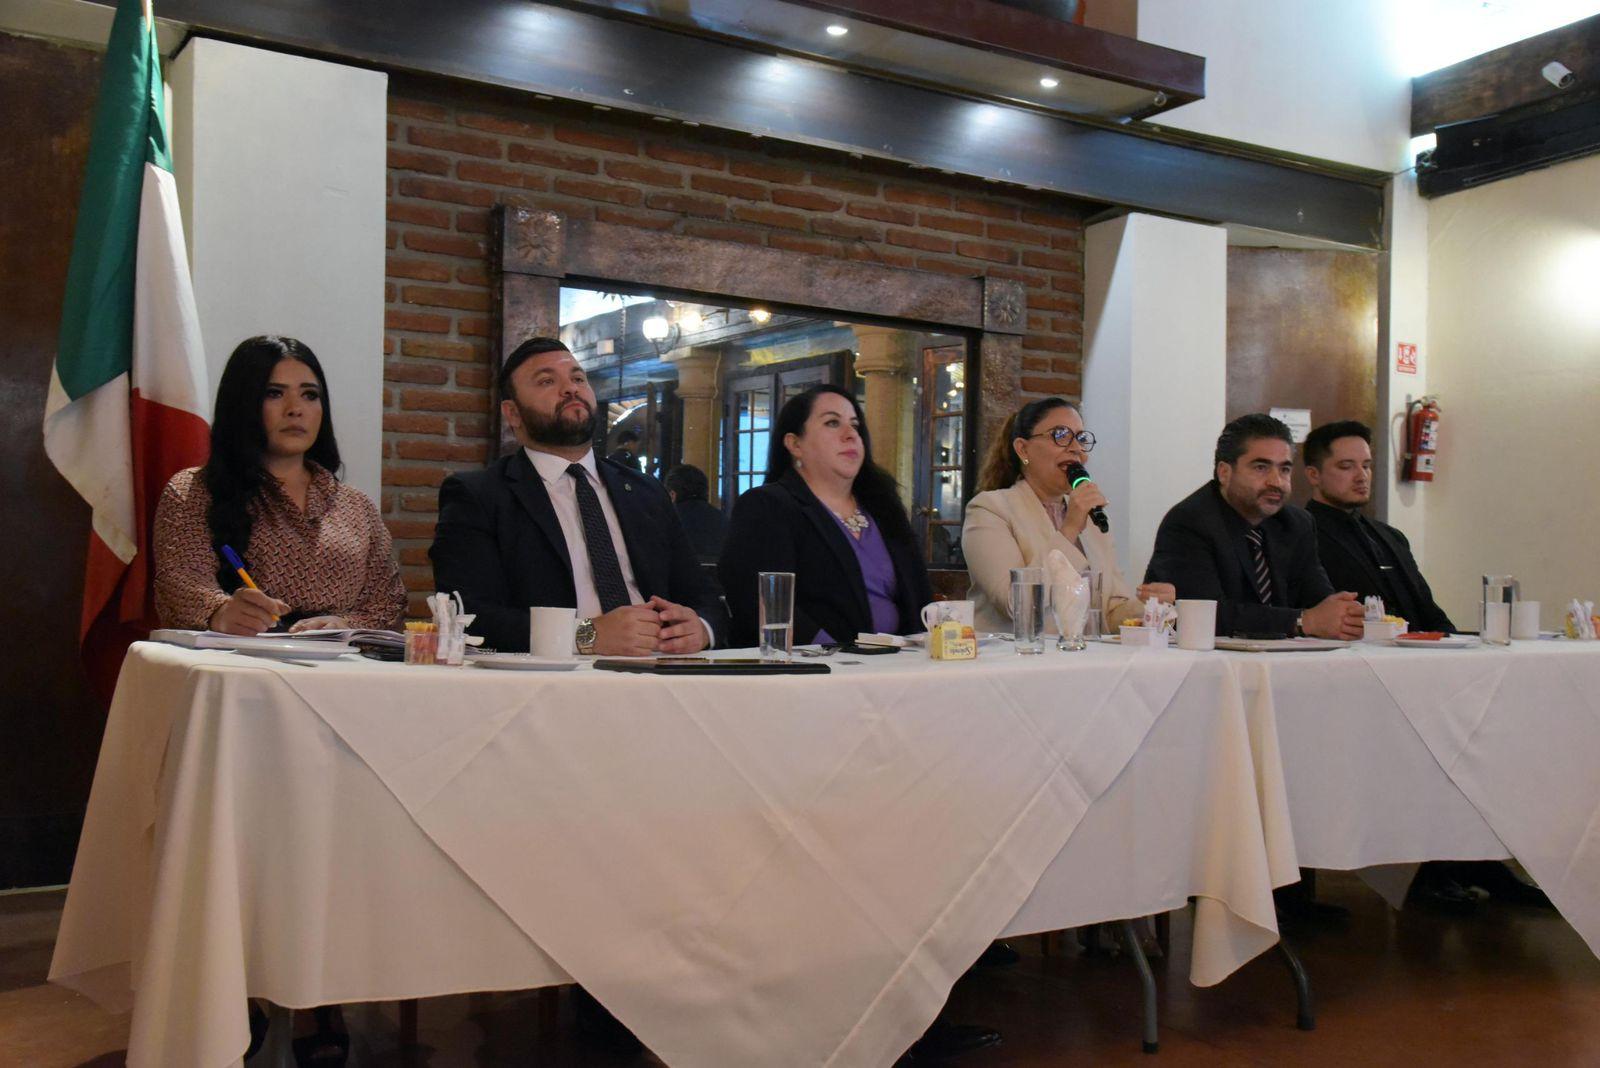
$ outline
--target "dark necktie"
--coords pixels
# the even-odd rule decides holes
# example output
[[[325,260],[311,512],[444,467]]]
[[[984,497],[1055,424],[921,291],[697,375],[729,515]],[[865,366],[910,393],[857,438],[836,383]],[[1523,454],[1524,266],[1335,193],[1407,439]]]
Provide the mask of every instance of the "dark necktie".
[[[1264,605],[1271,605],[1273,595],[1272,582],[1264,547],[1263,533],[1257,528],[1250,528],[1245,534],[1250,545],[1254,568],[1252,576],[1260,602]]]
[[[1386,557],[1375,536],[1362,516],[1355,513],[1352,517],[1358,530],[1363,538],[1372,561],[1382,572],[1387,572],[1393,569],[1386,563]]]
[[[589,482],[585,468],[579,463],[569,465],[567,472],[573,479],[594,583],[603,614],[628,604],[630,600],[609,529],[597,494]]]

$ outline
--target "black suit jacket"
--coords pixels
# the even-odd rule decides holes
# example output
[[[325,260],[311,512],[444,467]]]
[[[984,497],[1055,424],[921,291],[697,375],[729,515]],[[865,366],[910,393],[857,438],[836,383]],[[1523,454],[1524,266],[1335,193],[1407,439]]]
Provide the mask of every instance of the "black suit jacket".
[[[1313,500],[1307,507],[1316,524],[1320,561],[1331,582],[1337,589],[1352,591],[1361,596],[1387,596],[1378,571],[1354,523],[1354,517],[1336,508]],[[1402,532],[1380,521],[1367,518],[1374,535],[1393,556],[1398,565],[1398,573],[1391,578],[1411,600],[1411,606],[1387,604],[1388,611],[1403,614],[1409,611],[1418,618],[1408,620],[1414,630],[1440,630],[1452,632],[1456,629],[1450,619],[1436,603]]]
[[[1252,580],[1253,562],[1239,532],[1245,524],[1224,500],[1214,480],[1171,508],[1160,524],[1145,581],[1174,583],[1179,598],[1217,600],[1217,634],[1291,635],[1301,610],[1314,606],[1335,592],[1318,559],[1315,525],[1307,512],[1290,504],[1262,522],[1274,595],[1273,605],[1261,605]]]
[[[522,449],[479,471],[450,475],[440,487],[438,524],[430,553],[438,591],[460,590],[467,612],[477,615],[470,630],[501,651],[526,651],[529,639],[529,606],[576,607],[576,592],[565,538],[544,484]],[[653,478],[598,457],[595,466],[616,514],[639,591],[646,598],[657,595],[696,611],[711,627],[719,644],[726,638],[727,616],[711,583],[706,579],[684,534],[668,494]]]
[[[799,475],[791,471],[780,480],[747,491],[736,502],[719,568],[732,619],[730,643],[738,647],[758,644],[757,572],[788,571],[796,574],[794,640],[798,644],[810,643],[821,629],[838,642],[851,642],[859,632],[873,632],[870,606],[860,566],[847,536]],[[885,533],[885,543],[894,566],[901,634],[921,631],[920,611],[933,597],[925,565],[915,546],[892,539]]]

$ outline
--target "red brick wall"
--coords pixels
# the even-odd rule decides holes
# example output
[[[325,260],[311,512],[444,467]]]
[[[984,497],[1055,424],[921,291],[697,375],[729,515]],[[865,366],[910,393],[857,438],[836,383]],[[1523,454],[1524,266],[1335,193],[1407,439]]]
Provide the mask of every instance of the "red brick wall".
[[[1078,394],[1082,327],[1082,224],[1076,203],[1040,194],[1016,193],[1002,186],[719,132],[472,89],[395,82],[390,95],[383,502],[408,586],[414,593],[433,589],[426,553],[435,519],[437,486],[449,471],[480,466],[490,458],[488,370],[491,296],[486,236],[491,205],[510,201],[558,211],[569,216],[915,269],[1016,279],[1026,286],[1028,311],[1021,383],[1023,395]]]

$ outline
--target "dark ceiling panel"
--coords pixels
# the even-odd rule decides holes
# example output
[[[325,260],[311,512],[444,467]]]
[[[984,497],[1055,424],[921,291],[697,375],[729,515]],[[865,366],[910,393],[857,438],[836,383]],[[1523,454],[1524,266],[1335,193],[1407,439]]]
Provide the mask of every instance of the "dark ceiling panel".
[[[734,45],[650,25],[520,0],[243,0],[162,0],[163,16],[234,36],[401,69],[465,79],[1052,191],[1073,197],[1214,222],[1233,222],[1358,246],[1379,247],[1384,175],[1352,178],[1160,139],[1114,126],[1099,126],[881,79],[791,56],[756,53]]]

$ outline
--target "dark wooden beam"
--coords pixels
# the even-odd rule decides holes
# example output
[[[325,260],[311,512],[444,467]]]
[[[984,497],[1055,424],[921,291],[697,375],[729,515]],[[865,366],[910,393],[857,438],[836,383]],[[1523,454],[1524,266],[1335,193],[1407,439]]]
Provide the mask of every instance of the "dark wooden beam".
[[[1383,172],[1340,172],[1257,158],[1213,146],[1177,143],[1178,134],[1086,122],[871,77],[819,62],[788,58],[618,18],[517,0],[162,0],[163,16],[229,37],[399,71],[422,72],[881,159],[1104,203],[1212,222],[1232,222],[1356,246],[1379,247],[1382,231]]]
[[[1138,86],[1166,94],[1169,101],[1155,110],[1163,110],[1205,97],[1205,58],[988,0],[946,0],[937,4],[922,0],[790,0],[801,5],[906,32],[954,42],[1098,78]]]
[[[1600,86],[1600,14],[1472,58],[1413,79],[1411,130],[1413,137],[1430,133],[1442,125],[1482,118],[1530,105],[1551,102],[1565,94],[1577,95]],[[1574,72],[1574,82],[1567,90],[1556,87],[1541,74],[1543,66],[1556,60]]]

